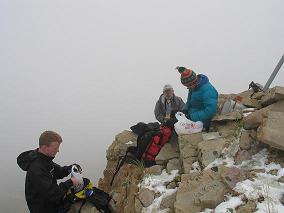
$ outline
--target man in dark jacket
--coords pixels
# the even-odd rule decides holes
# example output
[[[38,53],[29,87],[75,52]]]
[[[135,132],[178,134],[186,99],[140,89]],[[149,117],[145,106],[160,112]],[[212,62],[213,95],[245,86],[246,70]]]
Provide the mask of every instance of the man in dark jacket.
[[[172,86],[168,84],[166,84],[163,89],[163,94],[161,94],[157,102],[156,103],[154,112],[155,114],[156,119],[161,123],[164,123],[172,118],[171,117],[172,112],[176,112],[182,110],[185,104],[184,103],[181,97],[175,96],[174,91]]]
[[[53,162],[54,157],[59,151],[59,147],[62,141],[61,136],[55,132],[51,131],[46,131],[41,134],[39,141],[39,149],[27,151],[20,154],[17,159],[17,162],[21,169],[27,172],[26,174],[25,189],[26,202],[31,213],[51,213],[66,212],[63,207],[63,199],[67,191],[73,186],[77,186],[79,183],[74,177],[64,182],[57,184],[57,179],[62,179],[70,174],[72,165],[62,167]]]

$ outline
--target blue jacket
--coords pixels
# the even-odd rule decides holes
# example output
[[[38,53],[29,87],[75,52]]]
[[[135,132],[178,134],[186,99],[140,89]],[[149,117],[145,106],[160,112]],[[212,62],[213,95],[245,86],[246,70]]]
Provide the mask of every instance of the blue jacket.
[[[196,88],[192,90],[189,90],[186,104],[182,110],[187,111],[187,118],[191,119],[193,121],[201,121],[204,123],[204,127],[207,128],[209,125],[211,118],[217,113],[218,93],[216,89],[215,89],[209,81],[208,77],[204,75],[200,74],[196,77],[198,77],[198,82]]]

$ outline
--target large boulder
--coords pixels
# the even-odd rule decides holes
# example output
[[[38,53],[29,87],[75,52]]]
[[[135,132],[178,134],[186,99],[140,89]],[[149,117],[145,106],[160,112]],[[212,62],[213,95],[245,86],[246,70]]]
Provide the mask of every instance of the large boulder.
[[[155,160],[157,164],[166,166],[167,164],[170,160],[179,158],[179,153],[178,140],[177,136],[173,135],[170,139],[163,147],[160,151],[158,155],[156,156]]]
[[[141,213],[143,208],[144,208],[142,204],[139,199],[139,198],[136,197],[135,200],[135,205],[134,203],[135,207],[135,211],[133,212],[137,213]]]
[[[136,146],[137,139],[137,135],[130,131],[126,130],[124,130],[124,131],[115,136],[115,140],[114,141],[110,146],[107,151],[107,160],[114,160],[114,161],[119,159],[119,157],[124,156],[128,147],[131,146]]]
[[[263,122],[263,118],[267,116],[267,114],[269,111],[280,112],[284,112],[284,100],[283,100],[276,103],[270,105],[255,112],[254,112],[247,116],[243,119],[244,127],[244,128],[248,130],[251,129],[257,129],[262,123]]]
[[[284,112],[268,112],[267,116],[268,117],[263,120],[263,125],[258,128],[257,132],[257,136],[258,140],[264,143],[269,145],[274,148],[284,151],[284,139],[283,141],[284,135]]]
[[[215,120],[216,122],[221,121],[232,121],[239,120],[243,118],[243,116],[242,112],[238,111],[234,111],[232,112],[231,112],[224,114],[214,116],[212,119],[213,123]]]
[[[246,161],[250,159],[251,159],[251,157],[250,153],[246,150],[238,150],[238,151],[234,157],[235,162],[236,164],[240,164],[244,161]]]
[[[261,102],[262,106],[267,106],[276,102],[281,101],[279,100],[284,100],[284,87],[277,86],[273,88],[268,90],[268,92],[262,97]]]
[[[260,101],[253,97],[247,96],[248,97],[244,97],[241,102],[242,104],[248,107],[255,108],[259,108],[257,109],[261,108],[261,104]]]
[[[161,202],[160,207],[161,210],[166,209],[170,209],[170,213],[174,212],[174,204],[176,200],[176,192],[172,194],[170,194],[170,195],[163,198]]]
[[[242,181],[246,179],[246,173],[238,168],[236,167],[225,167],[224,165],[220,165],[222,166],[219,166],[218,170],[221,176],[223,183],[225,183],[228,188],[232,190],[236,185],[237,183]]]
[[[146,188],[142,188],[139,192],[138,196],[139,200],[144,208],[145,207],[146,207],[150,206],[155,198],[155,194],[154,191],[152,191]]]
[[[236,213],[251,213],[256,212],[257,208],[256,201],[250,200],[245,204],[240,206],[236,209]]]
[[[146,168],[145,171],[146,176],[147,174],[152,175],[160,175],[162,173],[163,167],[160,165],[154,165],[154,166]]]
[[[114,174],[118,161],[121,157],[125,155],[126,151],[129,146],[136,146],[137,135],[130,131],[126,130],[122,132],[115,136],[115,140],[109,147],[107,151],[107,163],[106,168],[103,173],[104,177],[99,179],[99,188],[103,189],[104,191],[109,192],[114,188],[121,185],[126,179],[136,181],[140,179],[143,173],[142,169],[136,165],[132,165],[124,164],[120,169],[115,177],[112,187],[110,184]],[[124,196],[119,196],[121,200]]]
[[[202,174],[193,176],[187,175],[189,177],[183,178],[180,186],[177,192],[176,201],[174,205],[176,213],[194,213],[199,212],[207,208],[214,208],[223,201],[224,195],[229,191],[222,181],[218,173],[211,170],[205,170]]]
[[[210,132],[219,132],[219,134],[223,137],[228,137],[234,135],[239,126],[239,122],[236,120],[222,120],[220,121],[212,121],[211,124],[210,128]]]
[[[198,144],[198,159],[201,163],[202,167],[204,168],[214,161],[215,159],[220,157],[221,154],[223,149],[225,148],[226,142],[224,139],[225,138],[219,138],[215,139],[206,141],[203,141]]]
[[[200,132],[198,133],[196,133],[187,135],[183,135],[179,136],[178,140],[180,152],[180,160],[182,169],[185,174],[189,174],[192,168],[192,164],[197,160],[198,154],[198,143],[199,143],[203,140],[202,133]]]
[[[249,150],[251,147],[253,143],[256,139],[256,131],[252,130],[244,130],[246,131],[242,131],[240,139],[240,149],[245,150]]]
[[[179,158],[177,159],[173,159],[168,162],[167,167],[167,172],[169,173],[173,170],[179,170],[180,172],[181,168],[181,163]]]
[[[110,184],[114,174],[118,161],[122,155],[123,157],[126,151],[129,146],[136,146],[137,135],[129,131],[126,130],[116,136],[114,142],[110,146],[107,151],[107,164],[103,174],[105,176],[99,180],[99,188],[100,188],[112,195],[114,203],[114,208],[117,209],[117,213],[124,212],[124,213],[131,212],[135,211],[135,195],[139,190],[138,186],[144,174],[144,169],[142,165],[126,164],[126,163],[121,167],[114,180],[112,185]]]
[[[206,133],[202,133],[203,142],[204,141],[206,141],[214,139],[219,138],[221,137],[219,132],[208,132]]]

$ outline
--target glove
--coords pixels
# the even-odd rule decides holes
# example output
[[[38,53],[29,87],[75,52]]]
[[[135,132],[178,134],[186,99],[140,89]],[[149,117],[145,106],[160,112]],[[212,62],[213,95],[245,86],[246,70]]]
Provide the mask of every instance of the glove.
[[[177,120],[176,118],[174,118],[167,120],[164,124],[164,126],[166,126],[172,129],[174,128],[174,124],[178,121]]]
[[[179,111],[183,113],[186,115],[188,114],[188,110],[184,109]]]
[[[171,119],[175,118],[175,114],[179,111],[177,110],[172,110],[170,116]]]

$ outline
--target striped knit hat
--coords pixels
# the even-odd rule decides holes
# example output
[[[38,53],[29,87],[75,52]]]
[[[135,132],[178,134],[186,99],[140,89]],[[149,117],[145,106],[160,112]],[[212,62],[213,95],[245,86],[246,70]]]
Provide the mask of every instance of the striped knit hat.
[[[192,84],[193,85],[197,82],[197,78],[196,74],[193,70],[185,68],[186,67],[176,67],[176,68],[179,72],[181,75],[181,83],[184,85]]]

